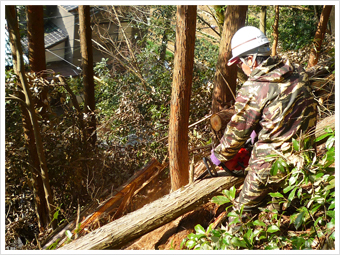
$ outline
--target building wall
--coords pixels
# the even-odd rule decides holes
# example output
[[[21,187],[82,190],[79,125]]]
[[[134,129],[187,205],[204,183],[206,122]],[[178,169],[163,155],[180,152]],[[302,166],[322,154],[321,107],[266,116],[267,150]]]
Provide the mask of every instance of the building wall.
[[[49,48],[47,52],[47,49],[45,53],[46,55],[46,63],[58,61],[61,61],[61,59],[53,54],[59,55],[58,56],[62,57],[60,58],[65,58],[65,55],[66,41],[63,42],[61,42],[61,43]],[[54,54],[51,53],[49,51],[53,52],[54,53]]]
[[[75,50],[74,46],[75,28],[75,17],[74,13],[70,12],[67,11],[60,6],[53,6],[49,7],[53,10],[53,12],[52,16],[56,18],[51,19],[52,22],[61,29],[68,35],[68,40],[65,45],[66,49],[65,50],[65,59],[70,62],[73,62],[73,55]],[[79,48],[78,51],[80,50]]]

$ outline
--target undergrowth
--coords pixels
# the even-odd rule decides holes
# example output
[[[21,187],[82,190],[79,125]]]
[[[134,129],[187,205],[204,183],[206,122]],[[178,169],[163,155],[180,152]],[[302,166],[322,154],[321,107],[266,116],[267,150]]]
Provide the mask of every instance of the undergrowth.
[[[325,134],[317,138],[315,142],[327,138],[325,145],[327,153],[317,156],[307,139],[303,140],[293,140],[290,153],[283,155],[272,155],[267,159],[274,162],[270,173],[275,176],[279,171],[286,175],[284,188],[279,192],[269,194],[283,210],[270,210],[266,207],[260,208],[260,213],[250,216],[246,219],[242,218],[243,212],[243,207],[239,210],[232,210],[236,195],[236,187],[222,191],[222,195],[213,197],[211,201],[219,205],[227,204],[228,217],[232,217],[233,220],[217,229],[213,229],[213,223],[206,230],[199,224],[195,226],[195,232],[188,235],[181,243],[181,249],[197,250],[254,249],[263,249],[267,250],[280,249],[288,250],[329,249],[334,249],[335,235],[335,169],[334,165],[335,159],[335,132],[328,128]]]

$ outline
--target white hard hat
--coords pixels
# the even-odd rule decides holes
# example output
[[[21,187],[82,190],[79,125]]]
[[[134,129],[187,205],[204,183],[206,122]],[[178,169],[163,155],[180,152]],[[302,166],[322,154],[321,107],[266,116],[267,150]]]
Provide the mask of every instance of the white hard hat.
[[[258,56],[270,56],[269,40],[261,30],[255,27],[251,26],[245,26],[238,30],[234,35],[231,41],[232,58],[228,62],[228,66],[232,65],[238,61],[240,57],[255,54]]]

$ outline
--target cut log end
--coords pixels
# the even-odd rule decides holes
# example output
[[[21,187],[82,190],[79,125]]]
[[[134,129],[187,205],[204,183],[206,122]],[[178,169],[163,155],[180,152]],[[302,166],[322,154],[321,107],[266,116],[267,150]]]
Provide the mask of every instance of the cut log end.
[[[219,131],[223,131],[223,130],[231,119],[235,112],[233,109],[226,109],[212,115],[210,119],[212,129],[217,132]]]

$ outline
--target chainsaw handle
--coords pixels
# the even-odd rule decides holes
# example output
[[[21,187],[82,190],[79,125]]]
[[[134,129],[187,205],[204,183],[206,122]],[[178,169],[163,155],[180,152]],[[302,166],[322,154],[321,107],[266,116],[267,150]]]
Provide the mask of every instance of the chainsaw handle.
[[[209,172],[210,176],[214,177],[218,176],[218,174],[214,167],[213,166],[213,165],[210,159],[209,158],[203,157],[203,161],[206,167],[208,172]]]
[[[220,165],[226,172],[232,176],[238,177],[236,176],[238,175],[235,175],[232,171],[228,169],[226,165],[223,163],[220,164]]]

